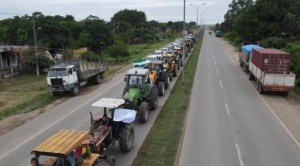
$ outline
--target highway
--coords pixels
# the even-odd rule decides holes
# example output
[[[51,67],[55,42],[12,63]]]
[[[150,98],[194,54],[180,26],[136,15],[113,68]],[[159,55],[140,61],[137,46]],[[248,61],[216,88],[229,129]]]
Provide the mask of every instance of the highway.
[[[101,98],[121,98],[122,93],[125,85],[124,78],[125,75],[128,70],[126,71],[119,73],[110,80],[101,84],[96,90],[89,94],[85,95],[81,95],[68,99],[68,100],[41,114],[37,117],[5,134],[0,137],[0,166],[23,166],[30,165],[31,153],[32,149],[61,129],[67,129],[89,131],[90,123],[90,117],[89,110],[94,114],[103,113],[103,110],[90,105]],[[138,151],[150,129],[154,121],[167,98],[177,78],[178,77],[174,77],[172,82],[170,82],[170,88],[165,90],[165,95],[159,98],[157,109],[149,112],[148,120],[145,124],[141,124],[138,122],[134,122],[135,134],[135,140],[134,147],[129,153],[122,153],[119,148],[117,141],[115,146],[110,146],[106,152],[106,154],[115,156],[116,160],[116,165],[121,166],[129,166],[133,161]]]
[[[219,43],[214,35],[209,35],[206,31],[204,38],[197,67],[194,84],[192,92],[188,116],[186,124],[179,162],[180,166],[300,166],[300,153],[299,144],[274,114],[272,109],[256,91],[253,84],[248,82],[241,70],[236,66]]]

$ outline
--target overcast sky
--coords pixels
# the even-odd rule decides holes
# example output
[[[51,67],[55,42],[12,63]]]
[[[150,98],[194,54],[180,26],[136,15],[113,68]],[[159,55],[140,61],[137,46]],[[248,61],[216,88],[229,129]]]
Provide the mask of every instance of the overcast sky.
[[[73,15],[77,21],[92,15],[96,16],[107,21],[117,12],[126,8],[129,9],[136,9],[145,12],[148,21],[155,20],[160,22],[175,21],[183,21],[183,4],[184,0],[0,0],[0,20],[8,18],[13,18],[13,16],[24,16],[25,14],[30,15],[35,11],[41,12],[45,15],[59,15],[63,16],[68,15]],[[221,23],[224,19],[224,15],[228,10],[228,6],[233,0],[186,0],[186,22],[197,21],[197,10],[196,6],[192,6],[189,4],[199,5],[205,3],[205,5],[201,5],[198,9],[199,23],[212,24]]]

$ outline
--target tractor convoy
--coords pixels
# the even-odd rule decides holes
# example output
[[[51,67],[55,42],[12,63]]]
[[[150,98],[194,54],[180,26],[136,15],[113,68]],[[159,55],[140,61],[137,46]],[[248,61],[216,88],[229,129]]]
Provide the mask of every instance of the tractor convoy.
[[[169,89],[171,80],[178,75],[178,71],[183,65],[183,49],[190,50],[189,46],[194,45],[194,38],[190,37],[185,43],[185,47],[183,47],[183,39],[170,43],[171,47],[156,51],[144,59],[133,61],[133,68],[128,71],[124,79],[125,84],[121,99],[107,98],[103,98],[93,103],[91,108],[102,108],[101,113],[93,111],[87,112],[90,117],[90,131],[61,130],[34,148],[31,152],[34,156],[31,160],[31,164],[51,166],[55,165],[64,166],[68,165],[77,166],[115,166],[115,157],[111,155],[106,155],[105,151],[117,142],[119,147],[120,151],[125,153],[131,151],[134,146],[135,132],[132,123],[136,120],[142,123],[146,123],[148,119],[149,111],[157,109],[159,96],[164,96],[166,89]],[[81,58],[76,60],[56,64],[49,69],[47,78],[48,90],[55,96],[68,92],[75,96],[79,94],[79,88],[90,82],[99,84],[103,78],[103,74],[108,68],[98,60],[89,60]],[[45,164],[40,164],[40,161],[45,161]]]

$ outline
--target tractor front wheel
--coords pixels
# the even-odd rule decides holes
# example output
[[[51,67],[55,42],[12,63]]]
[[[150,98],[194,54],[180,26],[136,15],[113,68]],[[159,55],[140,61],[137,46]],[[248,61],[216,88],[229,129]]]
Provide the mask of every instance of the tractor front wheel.
[[[178,69],[177,64],[174,64],[173,72],[173,76],[176,77],[177,75],[177,67]]]
[[[159,82],[159,96],[163,96],[165,91],[165,86],[164,82]]]
[[[143,102],[140,104],[139,113],[138,111],[139,116],[139,120],[141,123],[145,123],[147,121],[148,117],[149,110],[149,106],[147,102]]]
[[[155,110],[157,106],[158,102],[158,90],[156,86],[154,86],[151,91],[149,95],[150,101],[149,105],[150,105],[151,110]]]
[[[125,124],[121,129],[119,137],[119,148],[120,148],[122,152],[128,152],[132,150],[134,142],[135,132],[133,126],[130,124]]]
[[[164,78],[165,84],[165,89],[168,89],[169,87],[170,82],[170,78],[168,74],[170,73],[166,73],[165,76],[165,80]]]

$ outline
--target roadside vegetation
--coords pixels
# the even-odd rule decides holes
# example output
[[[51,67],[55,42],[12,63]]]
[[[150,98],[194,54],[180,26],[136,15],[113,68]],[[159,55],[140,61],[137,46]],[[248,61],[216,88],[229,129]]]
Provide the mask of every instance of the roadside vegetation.
[[[46,75],[44,74],[37,76],[34,74],[25,74],[6,79],[0,80],[0,120],[10,116],[22,113],[26,113],[43,107],[51,103],[56,100],[62,97],[55,97],[50,94],[46,92],[47,88]],[[122,62],[115,63],[114,58],[108,57],[103,62],[108,63],[109,69],[104,76],[106,78],[114,74],[127,65],[131,63],[133,59],[137,59],[142,58],[146,55],[149,54],[155,50],[160,48],[166,45],[166,44],[172,39],[168,38],[164,41],[158,42],[151,44],[152,43],[142,44],[137,44],[129,46],[130,56]]]
[[[182,72],[179,76],[176,83],[171,92],[171,94],[165,103],[147,136],[138,152],[137,156],[133,162],[132,166],[170,166],[174,165],[178,148],[180,141],[182,133],[183,135],[184,122],[190,98],[190,94],[192,89],[197,63],[202,42],[202,36],[198,42],[188,60],[185,66],[184,71],[184,80],[182,77]]]

